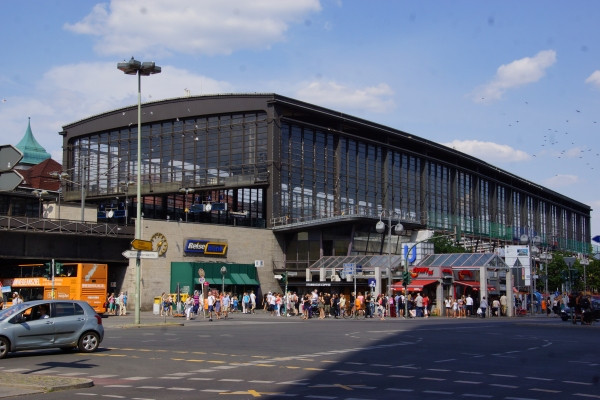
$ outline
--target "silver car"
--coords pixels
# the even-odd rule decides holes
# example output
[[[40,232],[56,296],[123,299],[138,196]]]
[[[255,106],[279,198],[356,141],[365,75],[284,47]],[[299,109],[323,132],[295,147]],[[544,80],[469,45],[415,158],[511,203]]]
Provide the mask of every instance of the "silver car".
[[[104,331],[101,318],[87,302],[71,300],[38,300],[17,304],[0,312],[0,358],[5,358],[8,353],[20,350],[53,348],[70,349],[77,349],[81,352],[92,352],[96,350],[103,339]]]

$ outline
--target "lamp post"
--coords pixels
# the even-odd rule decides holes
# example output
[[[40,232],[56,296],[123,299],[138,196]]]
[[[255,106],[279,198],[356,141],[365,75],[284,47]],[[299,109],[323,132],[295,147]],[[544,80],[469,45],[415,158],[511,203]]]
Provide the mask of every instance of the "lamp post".
[[[48,193],[48,191],[40,189],[36,189],[34,190],[33,191],[34,195],[39,199],[38,216],[38,218],[42,219],[42,208],[43,196],[47,195]]]
[[[385,233],[386,224],[382,220],[382,219],[386,213],[388,217],[388,221],[387,225],[388,229],[388,264],[386,268],[387,282],[387,289],[386,293],[388,296],[391,295],[392,276],[391,247],[392,227],[396,234],[400,234],[404,229],[403,225],[400,223],[395,224],[397,225],[392,225],[392,217],[399,217],[398,213],[384,209],[383,209],[380,215],[380,219],[376,225],[376,231],[379,233]]]
[[[127,181],[125,182],[121,182],[118,184],[122,187],[125,194],[125,226],[129,225],[128,224],[128,196],[129,186],[131,186],[135,184],[135,182],[131,181]]]
[[[540,254],[540,259],[545,262],[544,263],[544,280],[545,278],[544,289],[545,295],[548,295],[548,265],[550,260],[551,262],[552,258],[552,254],[547,252],[543,252],[545,253]]]
[[[61,213],[60,215],[61,207],[62,183],[65,179],[69,178],[69,174],[65,172],[63,172],[53,171],[49,173],[50,176],[59,180],[58,202],[58,218],[60,221],[61,217]]]
[[[135,239],[141,239],[141,76],[148,76],[152,74],[156,74],[161,72],[161,67],[156,66],[154,62],[141,62],[136,60],[132,57],[128,62],[117,63],[117,68],[128,75],[137,75],[138,79],[138,96],[137,119],[137,162],[136,171],[137,177],[136,212],[135,235]],[[136,290],[136,300],[134,318],[134,324],[140,324],[141,292],[141,273],[140,258],[136,256],[136,276],[135,280]]]
[[[187,208],[187,198],[189,193],[193,193],[195,191],[193,188],[189,188],[185,187],[187,188],[180,188],[179,191],[183,193],[185,193],[184,202],[185,221],[187,224],[188,220],[188,215],[189,211]]]
[[[222,266],[220,270],[222,277],[222,289],[221,294],[225,293],[224,292],[225,280],[225,276],[227,272],[227,268],[224,266]]]
[[[584,257],[584,258],[580,260],[580,264],[583,266],[584,270],[584,292],[587,293],[587,278],[586,271],[588,264],[589,266],[589,261],[587,257]]]
[[[529,249],[529,264],[530,286],[530,309],[532,316],[535,312],[534,305],[534,295],[535,285],[533,275],[533,266],[534,260],[533,255],[539,253],[538,245],[540,244],[541,240],[539,236],[535,236],[531,237],[527,234],[522,234],[519,241],[523,244],[527,244]]]

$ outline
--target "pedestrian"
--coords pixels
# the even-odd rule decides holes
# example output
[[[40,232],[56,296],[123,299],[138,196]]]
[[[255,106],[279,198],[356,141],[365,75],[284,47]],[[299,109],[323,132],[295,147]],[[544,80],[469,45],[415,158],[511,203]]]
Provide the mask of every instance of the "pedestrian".
[[[473,303],[474,305],[473,297],[472,299],[470,292],[467,296],[466,301],[466,316],[470,316],[469,317],[473,316]]]
[[[415,299],[416,315],[416,317],[423,317],[423,297],[422,297],[420,292],[417,292],[417,295]]]
[[[193,296],[188,296],[184,304],[184,311],[186,316],[186,320],[188,320],[192,319],[193,312],[194,308],[194,300]]]
[[[250,312],[250,298],[247,292],[245,292],[243,293],[242,302],[242,310],[243,314],[246,314]]]
[[[481,313],[481,317],[484,318],[486,317],[486,311],[488,307],[488,304],[484,295],[480,303]]]
[[[499,316],[500,304],[498,298],[494,298],[494,299],[492,302],[492,312],[491,316]]]
[[[340,293],[339,304],[340,316],[343,318],[347,317],[346,316],[346,300],[345,295],[341,294]]]
[[[254,292],[255,291],[251,291],[249,295],[250,303],[250,312],[251,314],[255,314],[256,304],[256,296]]]
[[[227,319],[231,302],[230,294],[228,293],[224,293],[221,300],[221,311],[225,319]]]
[[[108,299],[109,309],[109,314],[114,315],[115,315],[115,298],[113,293],[111,292],[109,295]]]
[[[207,298],[208,302],[208,307],[209,321],[212,321],[212,315],[214,310],[214,306],[216,301],[215,297],[212,291],[211,291],[208,296]]]
[[[200,305],[200,294],[198,290],[195,290],[193,296],[193,308],[192,310],[193,314],[197,315]]]
[[[501,314],[502,316],[506,316],[507,314],[507,299],[506,294],[502,294],[501,298],[500,296]]]

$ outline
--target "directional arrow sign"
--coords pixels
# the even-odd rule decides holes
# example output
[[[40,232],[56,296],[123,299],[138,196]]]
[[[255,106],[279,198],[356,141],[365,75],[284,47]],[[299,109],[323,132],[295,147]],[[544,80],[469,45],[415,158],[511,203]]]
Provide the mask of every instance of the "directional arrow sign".
[[[138,239],[134,239],[131,243],[132,248],[136,250],[151,251],[152,251],[152,241]]]
[[[125,258],[131,258],[150,259],[157,259],[158,257],[158,252],[150,251],[125,250],[122,254]]]
[[[12,169],[20,162],[23,157],[23,155],[18,149],[11,145],[0,145],[0,191],[9,191],[13,190],[23,181],[23,177],[17,172]]]
[[[12,169],[20,162],[23,157],[23,153],[13,146],[11,145],[0,145],[0,172],[8,171]]]
[[[0,172],[0,191],[12,191],[22,182],[24,178],[18,172],[14,171],[8,171],[4,172]]]
[[[600,235],[597,235],[593,237],[592,240],[593,241],[597,243],[600,243]]]

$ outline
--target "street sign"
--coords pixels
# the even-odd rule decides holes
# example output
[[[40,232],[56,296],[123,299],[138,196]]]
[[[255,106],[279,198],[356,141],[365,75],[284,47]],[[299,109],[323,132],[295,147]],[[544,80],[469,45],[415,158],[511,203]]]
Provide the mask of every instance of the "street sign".
[[[15,189],[24,179],[22,175],[15,171],[8,171],[4,172],[0,172],[0,191],[11,191]]]
[[[600,235],[597,235],[593,237],[592,240],[593,241],[597,243],[600,243]]]
[[[152,251],[152,241],[147,240],[135,239],[131,242],[131,247],[136,250],[148,251]]]
[[[8,171],[13,169],[23,157],[23,153],[15,147],[11,145],[0,145],[0,172]]]
[[[12,191],[25,179],[17,172],[12,169],[20,162],[24,155],[15,147],[11,145],[0,145],[0,191]]]
[[[126,250],[121,254],[126,258],[130,258],[151,259],[157,259],[158,257],[158,252],[150,251],[127,250]]]
[[[565,263],[566,263],[569,268],[573,267],[574,264],[576,259],[574,258],[576,257],[564,257],[563,259]]]
[[[275,274],[277,275],[274,275],[274,279],[278,279],[279,280],[283,278],[283,276],[279,274]]]
[[[356,264],[354,263],[343,263],[343,268],[344,273],[350,275],[354,275],[355,273]]]

